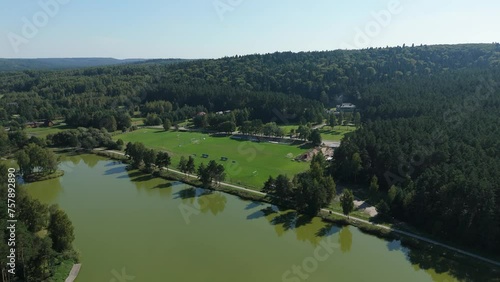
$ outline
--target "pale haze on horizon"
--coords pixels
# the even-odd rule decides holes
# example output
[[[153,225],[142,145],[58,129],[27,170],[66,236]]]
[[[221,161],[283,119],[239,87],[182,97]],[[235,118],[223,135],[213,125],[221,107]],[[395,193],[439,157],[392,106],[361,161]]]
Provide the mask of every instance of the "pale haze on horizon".
[[[174,0],[170,1],[152,0],[137,1],[129,0],[22,0],[10,1],[2,0],[0,4],[0,58],[56,58],[79,57],[148,58],[209,58],[281,51],[312,51],[393,46],[401,45],[477,43],[499,42],[500,36],[500,16],[500,1],[486,0],[473,2],[462,0],[453,1],[407,0],[374,0],[334,1],[324,0],[310,1],[290,0],[286,1],[252,0]]]

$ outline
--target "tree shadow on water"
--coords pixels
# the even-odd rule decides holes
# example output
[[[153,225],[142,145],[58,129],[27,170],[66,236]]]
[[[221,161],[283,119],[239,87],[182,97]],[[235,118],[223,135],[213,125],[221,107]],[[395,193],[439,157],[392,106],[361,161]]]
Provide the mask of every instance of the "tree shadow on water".
[[[431,276],[434,281],[451,281],[449,275],[453,280],[466,281],[500,281],[500,268],[492,265],[449,250],[438,246],[422,243],[416,243],[413,239],[403,240],[403,243],[397,239],[387,243],[387,247],[389,251],[400,251],[404,253],[407,260],[412,264],[415,269],[421,269]]]
[[[269,216],[270,215],[277,212],[270,206],[268,206],[253,213],[247,216],[247,220],[251,220],[260,218]]]
[[[112,161],[108,162],[105,166],[106,167],[108,167],[120,165],[123,163],[120,161]]]
[[[245,210],[249,210],[263,205],[263,203],[255,201],[253,201],[249,203],[245,208]]]
[[[124,167],[113,167],[115,168],[111,168],[105,171],[104,174],[105,175],[119,174],[124,172],[126,171]]]
[[[324,224],[326,225],[324,226],[316,232],[316,236],[320,237],[324,237],[332,235],[339,232],[340,231],[342,227],[334,223],[329,222]]]
[[[184,183],[177,181],[173,182],[168,182],[161,184],[159,184],[151,188],[152,189],[162,189],[171,188],[176,186],[183,185]]]
[[[500,268],[487,263],[483,263],[473,259],[454,254],[447,251],[434,252],[430,250],[415,250],[411,249],[407,249],[406,257],[412,264],[428,272],[431,276],[435,275],[429,270],[432,269],[438,274],[444,275],[446,273],[461,281],[500,281]]]
[[[160,184],[153,187],[150,189],[163,189],[170,188],[174,186],[171,182],[167,182],[167,183]]]
[[[295,223],[295,228],[298,228],[306,225],[311,223],[314,217],[309,215],[301,214],[296,215],[298,216]]]
[[[126,178],[135,179],[133,178],[139,177],[144,174],[139,171],[135,171],[131,172],[127,170],[128,172],[127,174],[119,176],[117,177],[121,179]]]
[[[190,188],[183,189],[177,192],[176,195],[175,199],[180,199],[184,200],[191,199],[195,198],[197,196],[196,189],[197,188],[192,187],[188,187]]]
[[[275,217],[271,220],[271,224],[276,225],[280,225],[283,227],[284,231],[287,231],[295,228],[295,224],[297,219],[297,212],[293,211],[287,211],[289,212],[282,213]]]
[[[142,174],[144,175],[137,177],[131,180],[134,182],[143,182],[151,180],[155,178],[153,175],[146,174]]]

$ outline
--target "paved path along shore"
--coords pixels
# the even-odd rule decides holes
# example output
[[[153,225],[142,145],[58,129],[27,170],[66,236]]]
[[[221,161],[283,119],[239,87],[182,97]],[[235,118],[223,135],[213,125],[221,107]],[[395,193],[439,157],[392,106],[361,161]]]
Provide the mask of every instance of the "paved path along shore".
[[[377,224],[352,216],[348,217],[341,213],[340,213],[326,209],[322,209],[323,212],[334,214],[352,220],[363,223],[372,225],[387,230],[410,237],[432,244],[439,246],[476,259],[495,265],[500,267],[500,262],[463,250],[448,245],[422,236],[405,231],[382,225]],[[266,194],[262,192],[253,190],[239,186],[227,183],[221,182],[220,185],[255,194],[257,195],[266,196]],[[126,155],[122,152],[110,150],[100,150],[105,152],[112,153],[124,156]],[[185,174],[181,172],[174,169],[169,168],[168,170],[172,172],[180,174],[185,175]],[[188,177],[195,178],[199,178],[195,175],[186,174]]]
[[[68,277],[66,278],[65,282],[73,282],[77,277],[81,267],[81,264],[74,264],[72,268]]]

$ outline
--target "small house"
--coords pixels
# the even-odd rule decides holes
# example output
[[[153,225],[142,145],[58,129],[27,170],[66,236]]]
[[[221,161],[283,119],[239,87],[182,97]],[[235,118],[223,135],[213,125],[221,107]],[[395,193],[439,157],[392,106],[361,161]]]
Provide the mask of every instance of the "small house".
[[[356,106],[354,104],[350,103],[344,103],[340,105],[337,105],[337,111],[340,112],[354,112],[356,110]]]

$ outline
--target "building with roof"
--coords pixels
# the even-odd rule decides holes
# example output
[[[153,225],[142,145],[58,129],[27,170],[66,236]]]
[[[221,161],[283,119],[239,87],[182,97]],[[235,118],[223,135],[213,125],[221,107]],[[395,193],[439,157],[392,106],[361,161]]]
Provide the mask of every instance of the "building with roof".
[[[354,104],[350,103],[344,103],[340,105],[337,105],[337,108],[336,108],[338,112],[354,112],[356,110],[356,106]]]

